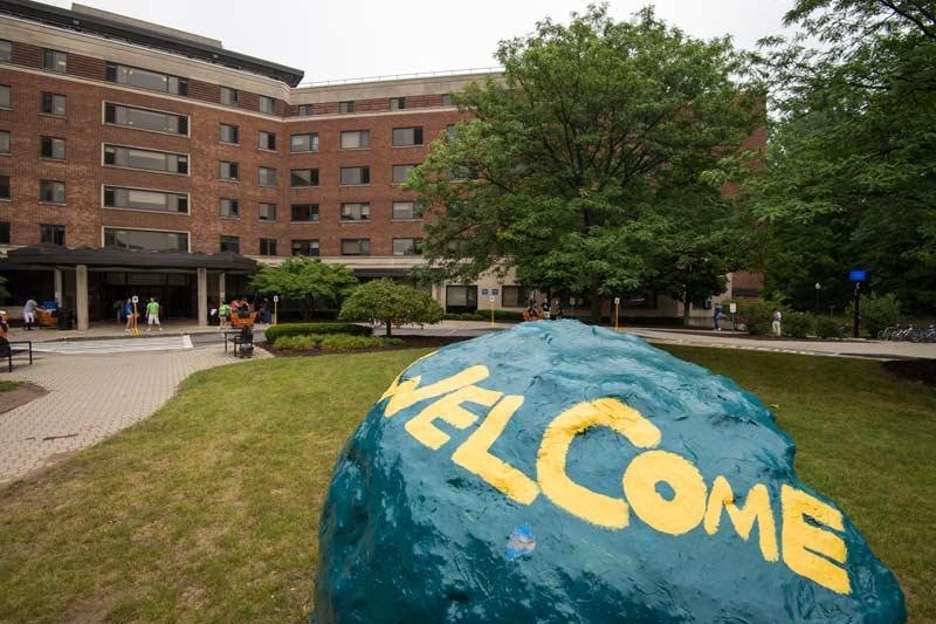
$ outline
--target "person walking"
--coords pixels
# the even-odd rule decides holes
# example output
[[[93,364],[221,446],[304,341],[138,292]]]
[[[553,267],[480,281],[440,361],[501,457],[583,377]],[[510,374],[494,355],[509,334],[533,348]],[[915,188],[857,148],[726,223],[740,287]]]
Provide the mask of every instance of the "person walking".
[[[229,319],[231,312],[231,307],[227,302],[222,301],[219,306],[218,310],[219,320],[219,330],[223,331],[229,328]]]
[[[773,314],[772,326],[773,334],[776,336],[781,336],[781,329],[782,313],[777,309]]]
[[[721,304],[716,304],[714,308],[713,316],[713,320],[714,326],[715,331],[721,331],[720,323],[723,316],[723,309]]]
[[[146,306],[146,314],[148,323],[147,334],[152,330],[152,326],[156,325],[161,333],[162,329],[159,318],[159,314],[160,306],[154,297],[150,297],[149,301]]]
[[[127,298],[123,305],[123,313],[126,320],[125,333],[130,333],[133,328],[135,315],[134,312],[134,306],[132,302],[132,298]]]
[[[25,303],[23,310],[23,317],[26,330],[32,330],[32,325],[36,323],[35,312],[38,305],[36,301],[30,297]]]

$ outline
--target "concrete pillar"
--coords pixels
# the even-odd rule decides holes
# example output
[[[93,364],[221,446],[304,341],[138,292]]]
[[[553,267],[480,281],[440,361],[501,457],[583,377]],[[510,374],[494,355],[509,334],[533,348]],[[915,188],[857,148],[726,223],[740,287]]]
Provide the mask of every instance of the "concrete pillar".
[[[88,289],[88,278],[87,265],[76,265],[76,297],[77,329],[80,331],[88,330],[89,326]]]
[[[207,283],[207,272],[206,268],[197,268],[197,295],[198,317],[198,323],[200,327],[208,326]]]
[[[219,305],[227,300],[226,299],[225,273],[223,271],[219,273]]]
[[[53,269],[54,275],[54,298],[60,307],[63,305],[64,298],[63,285],[63,277],[61,268],[57,267]]]

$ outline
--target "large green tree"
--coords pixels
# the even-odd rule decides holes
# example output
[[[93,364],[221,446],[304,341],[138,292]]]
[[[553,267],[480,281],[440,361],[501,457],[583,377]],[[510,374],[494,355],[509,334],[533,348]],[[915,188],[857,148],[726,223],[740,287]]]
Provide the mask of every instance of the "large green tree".
[[[444,312],[439,304],[427,293],[407,285],[397,283],[389,279],[380,279],[368,282],[356,287],[350,296],[343,303],[339,317],[342,320],[376,322],[385,323],[385,336],[391,336],[392,327],[410,323],[423,324],[433,324],[442,320]]]
[[[815,282],[823,283],[840,307],[851,291],[846,275],[850,268],[869,268],[874,289],[894,293],[918,312],[936,312],[936,4],[931,0],[798,0],[786,17],[787,24],[799,28],[792,40],[771,39],[763,62],[764,78],[772,87],[771,107],[775,114],[768,163],[763,176],[749,182],[743,195],[762,227],[761,261],[771,287],[788,295],[803,307],[812,306]]]
[[[743,65],[727,39],[700,42],[661,22],[647,9],[626,22],[613,22],[604,6],[593,6],[566,25],[543,20],[531,36],[502,42],[496,56],[504,68],[503,78],[472,86],[455,99],[468,118],[433,144],[429,157],[411,176],[407,186],[417,192],[427,220],[426,261],[448,279],[472,280],[485,271],[516,269],[518,280],[526,286],[554,292],[585,295],[591,298],[593,319],[600,312],[601,299],[665,282],[669,290],[674,263],[681,258],[696,292],[703,281],[717,287],[713,276],[734,264],[729,254],[743,250],[743,236],[734,226],[734,208],[724,192],[726,156],[737,157],[737,150],[756,123],[758,106],[732,79]],[[719,244],[728,229],[737,231],[737,245],[728,248]],[[691,236],[693,244],[684,244],[683,235]]]
[[[278,295],[286,299],[301,302],[303,319],[308,319],[316,302],[338,306],[357,284],[357,280],[351,269],[344,265],[324,263],[321,260],[303,257],[286,258],[279,266],[262,266],[259,272],[250,281],[251,290],[266,295]]]

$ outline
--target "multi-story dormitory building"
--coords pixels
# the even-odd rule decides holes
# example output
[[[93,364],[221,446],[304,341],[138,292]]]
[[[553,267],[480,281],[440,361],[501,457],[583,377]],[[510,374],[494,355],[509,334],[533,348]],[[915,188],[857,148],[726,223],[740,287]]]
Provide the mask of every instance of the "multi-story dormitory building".
[[[360,277],[405,276],[420,259],[422,231],[413,196],[400,188],[410,168],[424,160],[428,144],[459,118],[449,96],[483,75],[456,75],[299,87],[304,72],[226,50],[215,40],[77,5],[67,10],[25,0],[0,0],[0,249],[7,255],[0,266],[17,305],[30,296],[40,301],[54,299],[77,313],[79,329],[90,321],[112,317],[112,301],[132,295],[158,296],[169,316],[196,318],[206,324],[209,308],[220,299],[246,292],[246,282],[258,262],[275,263],[291,255],[313,256],[350,265]],[[433,294],[451,310],[523,306],[525,297],[519,285],[490,283],[436,287]]]

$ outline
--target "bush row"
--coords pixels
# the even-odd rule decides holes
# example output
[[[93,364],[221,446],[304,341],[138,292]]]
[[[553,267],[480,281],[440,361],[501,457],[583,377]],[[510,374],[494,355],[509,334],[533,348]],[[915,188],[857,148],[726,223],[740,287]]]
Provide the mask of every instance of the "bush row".
[[[346,351],[381,348],[403,344],[404,340],[397,338],[362,336],[356,336],[344,334],[316,335],[301,335],[283,336],[276,339],[274,346],[279,349],[308,350],[319,349],[323,351]]]
[[[771,333],[773,312],[779,310],[782,314],[781,328],[783,335],[800,338],[815,334],[821,338],[842,338],[848,331],[833,318],[795,311],[777,302],[764,301],[743,302],[739,308],[738,321],[745,324],[749,333],[759,335],[767,335]],[[872,294],[862,300],[860,311],[861,315],[861,328],[873,337],[886,327],[897,325],[900,320],[900,302],[891,294],[880,296]],[[846,318],[851,319],[853,315],[853,304],[849,304],[846,313]]]
[[[446,313],[443,318],[446,320],[485,321],[489,321],[491,317],[490,311],[484,311],[480,310],[473,313]],[[495,309],[494,314],[495,320],[504,321],[523,321],[523,313],[514,311]]]
[[[269,327],[265,331],[265,335],[268,342],[273,343],[284,337],[312,335],[328,335],[341,334],[355,336],[369,336],[373,333],[371,327],[358,325],[351,323],[286,323]]]

